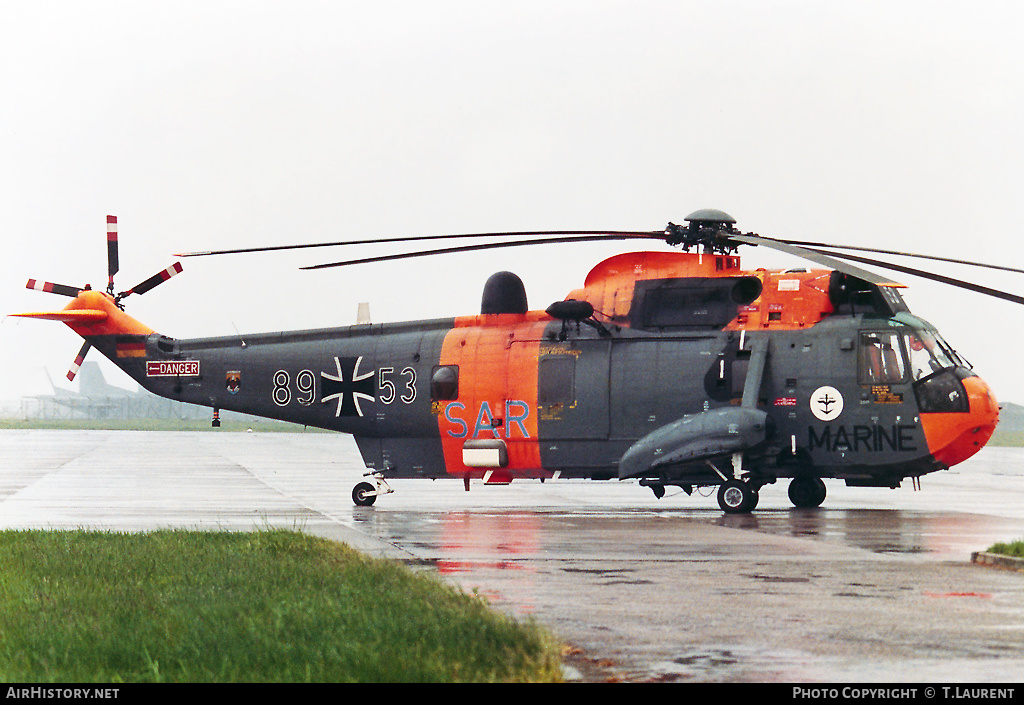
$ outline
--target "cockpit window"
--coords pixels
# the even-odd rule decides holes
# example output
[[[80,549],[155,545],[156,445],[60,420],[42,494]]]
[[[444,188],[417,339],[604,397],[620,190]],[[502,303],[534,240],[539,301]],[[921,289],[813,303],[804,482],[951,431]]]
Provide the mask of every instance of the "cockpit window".
[[[971,369],[972,365],[953,349],[937,332],[933,332],[933,335],[938,344],[939,348],[945,353],[946,357],[956,365]]]
[[[956,363],[950,353],[937,336],[928,330],[914,330],[905,334],[910,364],[910,369],[913,380],[922,379],[942,369],[954,367]]]
[[[866,384],[893,384],[906,380],[906,369],[899,336],[896,332],[884,331],[866,331],[861,333],[859,360],[861,381]]]

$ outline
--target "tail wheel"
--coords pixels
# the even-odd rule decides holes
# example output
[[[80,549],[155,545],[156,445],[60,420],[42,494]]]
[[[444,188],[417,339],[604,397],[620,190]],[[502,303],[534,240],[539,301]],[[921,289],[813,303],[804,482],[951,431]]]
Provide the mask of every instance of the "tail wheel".
[[[365,507],[373,505],[376,500],[378,494],[376,489],[372,484],[365,482],[361,482],[354,487],[352,493],[352,498],[355,505]]]
[[[756,506],[759,499],[759,494],[755,487],[749,483],[738,480],[730,480],[720,485],[718,493],[718,501],[721,509],[725,512],[731,514],[750,513]]]

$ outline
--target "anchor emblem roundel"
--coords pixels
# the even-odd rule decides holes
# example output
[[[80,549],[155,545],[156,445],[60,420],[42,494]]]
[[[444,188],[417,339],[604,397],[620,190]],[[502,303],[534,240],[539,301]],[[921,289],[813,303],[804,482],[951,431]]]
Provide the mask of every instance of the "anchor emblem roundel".
[[[810,397],[810,408],[815,417],[822,421],[831,421],[837,418],[841,414],[844,404],[842,395],[838,390],[830,386],[821,386]]]

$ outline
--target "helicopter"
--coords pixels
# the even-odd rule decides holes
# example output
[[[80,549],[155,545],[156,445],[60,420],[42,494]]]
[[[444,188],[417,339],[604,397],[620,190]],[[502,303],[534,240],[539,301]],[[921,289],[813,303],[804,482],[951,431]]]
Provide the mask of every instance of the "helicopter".
[[[182,271],[180,261],[123,293],[115,293],[114,276],[119,270],[116,216],[108,216],[108,284],[106,292],[29,279],[28,287],[72,298],[63,310],[14,314],[63,322],[86,341],[73,368],[94,348],[156,395],[213,408],[213,426],[225,409],[352,434],[368,473],[351,491],[354,504],[365,507],[392,491],[388,478],[453,478],[498,486],[522,479],[634,480],[662,499],[668,487],[716,490],[720,510],[732,514],[754,511],[762,487],[789,478],[788,495],[795,508],[818,508],[827,496],[823,478],[842,479],[848,486],[894,488],[967,460],[988,442],[998,423],[999,405],[991,389],[932,325],[912,313],[899,292],[903,285],[850,262],[902,271],[1019,303],[1021,296],[846,252],[830,244],[769,238],[737,230],[735,219],[721,210],[702,209],[658,231],[550,231],[411,237],[184,253],[180,257],[234,254],[308,247],[504,235],[506,240],[314,265],[315,269],[495,247],[611,239],[659,240],[679,250],[620,253],[596,264],[580,287],[543,310],[530,310],[522,280],[512,272],[496,272],[483,286],[480,313],[441,319],[188,339],[164,336],[125,313],[123,299],[146,293]],[[825,269],[744,270],[737,250],[742,246],[764,246],[801,257]],[[925,255],[847,246],[851,250],[944,259]]]

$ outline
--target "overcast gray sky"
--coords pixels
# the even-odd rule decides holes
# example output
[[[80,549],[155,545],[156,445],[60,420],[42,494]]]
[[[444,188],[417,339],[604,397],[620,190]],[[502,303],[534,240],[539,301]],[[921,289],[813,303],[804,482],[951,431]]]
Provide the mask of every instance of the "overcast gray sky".
[[[178,251],[370,237],[523,229],[658,229],[704,206],[726,210],[747,230],[774,237],[819,239],[1023,265],[1024,50],[1020,41],[1024,8],[1012,2],[646,2],[642,0],[559,2],[265,2],[61,2],[0,0],[0,205],[6,248],[0,262],[7,312],[61,308],[67,299],[23,289],[27,278],[105,286],[105,215],[120,217],[121,290],[172,263]],[[543,308],[580,286],[589,268],[628,244],[530,248],[309,273],[297,266],[342,258],[340,250],[182,260],[185,273],[145,296],[127,299],[129,313],[165,334],[182,337],[342,325],[354,322],[358,301],[369,301],[375,322],[477,313],[482,283],[494,270],[511,269],[524,279],[532,308]],[[936,324],[1006,401],[1024,401],[1024,380],[1018,371],[1024,308],[902,276],[913,311]],[[48,391],[43,367],[61,381],[81,342],[61,324],[8,318],[0,324],[0,399]],[[942,272],[1021,292],[1024,277],[947,266]],[[756,248],[742,251],[746,268],[794,266],[802,263]],[[134,383],[105,363],[108,380],[133,389]]]

